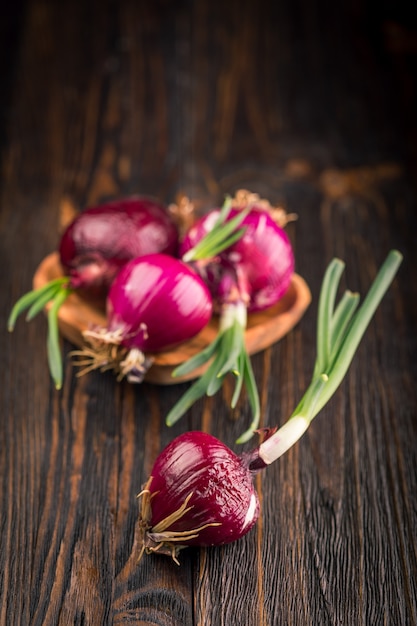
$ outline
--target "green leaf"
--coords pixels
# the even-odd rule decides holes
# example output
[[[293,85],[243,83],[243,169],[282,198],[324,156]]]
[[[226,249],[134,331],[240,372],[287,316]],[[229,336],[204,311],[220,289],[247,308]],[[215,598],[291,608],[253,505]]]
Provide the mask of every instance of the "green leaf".
[[[223,224],[226,220],[232,208],[232,199],[230,195],[226,195],[221,209],[219,213],[218,219],[216,221],[214,225],[215,228]]]
[[[26,316],[26,321],[30,321],[39,313],[43,310],[48,303],[55,298],[58,292],[62,289],[62,285],[61,284],[57,285],[53,285],[50,289],[46,291],[42,294],[39,294],[37,298],[30,307]]]
[[[360,296],[358,293],[353,293],[350,291],[346,291],[343,295],[334,313],[331,323],[330,333],[331,351],[331,360],[333,360],[341,344],[346,333],[346,331],[359,304]]]
[[[230,220],[226,220],[231,210],[231,203],[230,198],[228,198],[219,214],[219,216],[212,228],[196,245],[184,254],[183,259],[186,262],[201,260],[206,259],[210,259],[229,247],[244,235],[245,228],[239,229],[238,228],[252,208],[249,206],[242,210]]]
[[[253,370],[249,355],[245,351],[244,368],[243,374],[252,412],[252,420],[248,429],[237,439],[236,443],[241,444],[247,442],[253,435],[255,430],[258,428],[260,419],[260,404],[259,395]]]
[[[177,368],[174,373],[178,375],[184,375],[212,360],[207,369],[200,378],[195,381],[169,412],[166,418],[166,425],[171,426],[199,399],[204,395],[212,396],[220,389],[226,376],[230,373],[236,376],[236,383],[231,403],[233,409],[236,405],[244,383],[247,387],[249,400],[253,416],[251,427],[253,429],[259,423],[260,415],[260,406],[257,388],[249,356],[246,350],[245,340],[246,314],[242,316],[242,302],[224,308],[220,321],[220,330],[214,341],[202,351]],[[241,442],[253,434],[248,432],[241,436],[238,441]]]
[[[198,256],[194,256],[192,260],[201,260],[210,259],[215,257],[219,254],[225,250],[229,248],[237,241],[242,237],[246,229],[243,228],[238,230],[226,239],[222,239],[218,242],[210,243],[205,249],[201,250]]]
[[[223,334],[222,349],[224,356],[223,361],[219,369],[218,375],[219,377],[223,376],[229,372],[239,373],[238,366],[238,359],[245,341],[244,334],[244,330],[238,321],[235,321]]]
[[[166,417],[166,425],[171,426],[177,422],[195,402],[205,395],[208,386],[211,379],[216,377],[216,364],[213,362],[202,376],[197,381],[192,384],[175,405],[171,409]]]
[[[393,280],[403,257],[398,251],[392,250],[389,254],[379,271],[370,288],[361,306],[355,315],[349,327],[342,340],[340,348],[328,373],[329,379],[328,384],[323,388],[323,392],[315,408],[313,417],[319,412],[332,396],[342,381],[352,361],[361,340],[373,316],[381,301]]]
[[[51,281],[42,287],[35,290],[32,290],[21,296],[14,305],[8,319],[8,330],[13,331],[17,319],[22,312],[36,303],[39,298],[43,298],[46,293],[51,293],[56,290],[68,281],[68,277],[63,277]]]
[[[292,415],[303,415],[312,420],[331,398],[341,383],[352,361],[361,340],[376,310],[394,278],[403,257],[397,250],[391,250],[376,276],[360,308],[355,312],[358,302],[358,295],[345,293],[332,316],[328,316],[329,305],[337,288],[341,272],[335,270],[334,261],[329,266],[329,270],[326,274],[322,287],[323,307],[319,306],[318,326],[321,330],[321,339],[317,342],[320,347],[326,343],[326,356],[320,355],[322,363],[318,366],[319,356],[318,355],[311,383]],[[314,410],[311,407],[312,390],[316,387],[317,378],[322,374],[327,374],[328,380],[315,400]],[[327,343],[330,337],[330,344]]]
[[[62,385],[63,373],[62,358],[59,340],[58,313],[59,309],[67,297],[69,292],[63,288],[57,295],[48,313],[48,326],[47,349],[49,367],[51,375],[55,383],[56,389],[61,389]]]
[[[336,258],[331,261],[326,270],[323,280],[319,298],[317,330],[317,353],[314,376],[326,371],[330,360],[331,348],[331,338],[330,331],[336,294],[341,275],[344,269],[344,262]]]
[[[215,375],[210,381],[206,389],[206,394],[209,398],[210,397],[214,395],[220,390],[222,386],[224,381],[225,375],[220,376],[217,372]]]
[[[214,341],[201,351],[177,367],[172,373],[172,377],[179,377],[187,375],[198,368],[203,365],[210,360],[215,353],[220,340],[219,334]]]
[[[238,369],[239,375],[236,376],[236,379],[234,391],[231,401],[231,408],[235,408],[239,399],[243,385],[244,380],[245,364],[245,352],[240,352],[238,359]]]

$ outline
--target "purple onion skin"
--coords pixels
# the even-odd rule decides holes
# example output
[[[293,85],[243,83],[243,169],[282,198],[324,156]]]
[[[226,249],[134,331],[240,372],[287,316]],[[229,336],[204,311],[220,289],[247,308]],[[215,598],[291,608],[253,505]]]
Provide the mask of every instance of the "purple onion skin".
[[[105,204],[88,208],[78,215],[63,233],[59,246],[60,258],[64,271],[68,273],[70,278],[69,286],[76,289],[85,290],[97,295],[104,295],[118,271],[128,261],[143,254],[162,253],[176,255],[178,247],[178,234],[177,229],[168,212],[163,205],[150,198],[138,196],[112,201]]]
[[[200,431],[189,431],[175,438],[161,453],[156,460],[151,472],[151,476],[141,495],[144,500],[140,522],[142,530],[143,550],[149,553],[156,551],[162,554],[169,554],[175,559],[180,549],[187,546],[208,546],[221,545],[235,541],[245,535],[255,524],[259,515],[259,500],[253,484],[253,472],[249,469],[244,457],[238,456],[214,436]],[[159,526],[170,516],[183,506],[189,496],[187,510],[170,523],[161,531]],[[179,538],[174,541],[171,533]]]
[[[219,255],[213,263],[203,266],[202,271],[215,299],[217,310],[225,302],[234,297],[233,290],[237,286],[241,299],[245,302],[248,312],[260,311],[270,307],[280,300],[289,287],[295,264],[292,246],[288,236],[284,229],[277,225],[266,211],[255,205],[251,211],[244,219],[241,226],[246,229],[242,238]],[[211,228],[219,213],[219,209],[215,209],[195,222],[186,234],[180,246],[179,255],[181,257],[198,243]],[[232,208],[227,219],[231,219],[239,212],[239,208]]]
[[[210,293],[206,285],[193,269],[178,259],[164,254],[149,254],[132,260],[125,264],[112,283],[107,298],[108,333],[121,333],[123,338],[121,344],[128,349],[137,348],[144,352],[153,353],[185,341],[198,334],[210,320],[212,313],[212,301]],[[147,328],[145,334],[141,329],[143,325]]]

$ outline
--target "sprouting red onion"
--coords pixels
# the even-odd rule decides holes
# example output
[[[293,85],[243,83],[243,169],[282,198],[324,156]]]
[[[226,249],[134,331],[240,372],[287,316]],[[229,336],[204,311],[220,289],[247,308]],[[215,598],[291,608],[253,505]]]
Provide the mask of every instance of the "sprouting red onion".
[[[8,322],[9,331],[13,330],[17,317],[28,308],[27,320],[31,319],[49,303],[53,302],[48,315],[48,361],[51,374],[58,389],[62,386],[62,361],[59,348],[58,317],[59,309],[72,291],[76,290],[103,303],[109,287],[116,274],[127,261],[144,254],[157,253],[176,254],[178,245],[178,231],[173,219],[163,205],[150,198],[138,196],[132,196],[85,209],[71,222],[62,235],[59,245],[60,260],[65,276],[53,280],[37,290],[33,290],[21,297],[13,307]]]
[[[246,534],[255,523],[259,514],[259,503],[250,472],[243,457],[238,456],[212,435],[192,430],[177,437],[164,449],[155,462],[151,475],[141,494],[141,527],[143,535],[143,549],[147,552],[156,551],[176,557],[181,547],[197,545],[202,546],[219,545],[231,542]]]
[[[320,295],[317,328],[317,354],[311,382],[289,419],[279,428],[265,428],[263,442],[251,451],[237,456],[224,444],[209,434],[193,431],[181,435],[173,440],[158,456],[151,471],[151,476],[141,492],[140,528],[142,545],[139,560],[144,553],[168,554],[178,563],[178,551],[188,546],[222,545],[239,539],[253,527],[259,515],[259,503],[253,485],[253,476],[276,460],[298,441],[308,428],[314,418],[331,398],[343,380],[363,336],[380,302],[392,281],[402,260],[402,256],[398,251],[392,250],[377,275],[361,307],[357,310],[359,296],[347,290],[335,307],[335,296],[344,265],[339,259],[334,259],[329,265],[324,278]]]
[[[289,287],[294,270],[294,255],[290,240],[284,229],[277,224],[263,207],[255,203],[240,225],[244,230],[243,236],[231,246],[219,254],[213,262],[202,264],[200,270],[212,292],[215,307],[221,312],[224,306],[239,301],[244,303],[248,312],[260,311],[270,307],[280,300]],[[186,260],[189,252],[210,232],[220,213],[220,209],[216,209],[201,218],[191,227],[181,243],[179,255]],[[233,219],[242,209],[232,207],[227,220]]]
[[[213,305],[220,318],[218,336],[206,350],[187,361],[174,371],[174,376],[187,374],[208,361],[212,362],[203,377],[196,381],[170,411],[167,417],[167,424],[171,425],[180,418],[193,403],[204,394],[211,395],[218,390],[227,374],[231,372],[236,376],[236,384],[231,406],[236,406],[243,382],[246,386],[253,415],[251,425],[239,438],[238,442],[244,442],[251,436],[259,421],[260,415],[260,403],[251,363],[245,344],[245,333],[248,313],[263,310],[277,303],[288,290],[294,271],[294,255],[290,240],[283,228],[276,223],[270,214],[271,205],[254,194],[247,193],[237,207],[233,201],[221,209],[214,209],[200,219],[191,227],[181,243],[179,254],[186,261],[194,265],[209,287],[213,297]],[[222,230],[243,216],[234,237],[228,232],[230,244],[223,249],[219,248]]]
[[[180,260],[164,254],[152,254],[139,257],[126,263],[112,283],[107,298],[107,327],[85,331],[84,337],[92,346],[85,351],[76,351],[76,355],[86,358],[87,370],[98,368],[114,369],[121,378],[125,376],[132,382],[141,382],[152,361],[152,355],[189,339],[199,333],[210,320],[212,313],[212,300],[208,288],[194,270]]]

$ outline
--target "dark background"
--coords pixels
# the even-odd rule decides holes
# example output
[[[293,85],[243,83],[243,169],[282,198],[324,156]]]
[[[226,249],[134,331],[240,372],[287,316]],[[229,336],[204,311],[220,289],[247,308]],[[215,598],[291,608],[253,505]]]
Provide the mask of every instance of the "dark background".
[[[7,5],[0,21],[1,297],[0,482],[0,625],[132,624],[237,626],[417,624],[416,389],[416,243],[417,23],[411,3],[229,1],[137,2],[28,0]],[[98,372],[79,379],[66,358],[64,388],[56,393],[48,375],[45,353],[46,322],[41,316],[27,325],[22,319],[11,336],[5,328],[12,302],[31,287],[33,274],[41,260],[56,247],[66,210],[139,191],[172,203],[180,192],[188,194],[202,212],[239,188],[247,188],[299,215],[288,227],[296,255],[296,268],[311,288],[312,304],[299,324],[282,340],[252,358],[261,397],[263,426],[284,423],[308,383],[315,357],[316,304],[324,269],[334,255],[347,261],[342,286],[365,293],[390,248],[401,249],[405,260],[367,333],[343,385],[300,442],[256,481],[263,512],[257,525],[242,541],[220,548],[183,551],[180,567],[162,557],[145,558],[138,567],[137,497],[159,450],[184,429],[201,428],[218,436],[232,447],[250,416],[245,396],[233,413],[229,408],[231,384],[211,399],[200,400],[172,430],[164,425],[164,415],[185,390],[183,385],[159,387],[146,382],[138,388]],[[73,347],[63,340],[65,357]]]

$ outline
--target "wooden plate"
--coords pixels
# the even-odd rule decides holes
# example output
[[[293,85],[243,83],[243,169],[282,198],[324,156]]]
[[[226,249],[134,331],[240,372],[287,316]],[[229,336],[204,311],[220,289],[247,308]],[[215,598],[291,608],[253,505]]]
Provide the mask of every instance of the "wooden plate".
[[[263,350],[279,340],[293,328],[301,318],[311,301],[311,294],[307,284],[301,276],[294,273],[290,287],[285,296],[275,305],[267,310],[249,315],[247,329],[245,335],[248,353],[253,354]],[[149,382],[166,385],[192,379],[201,375],[207,366],[201,368],[184,377],[174,379],[171,375],[173,369],[209,344],[215,337],[218,331],[218,320],[214,316],[209,324],[194,338],[170,350],[154,355],[154,361],[145,378]],[[96,325],[105,327],[106,323],[105,313],[74,292],[67,299],[60,309],[58,320],[61,334],[77,347],[82,348],[85,344],[82,335],[83,331]],[[46,257],[39,266],[33,278],[33,288],[39,288],[51,280],[63,276],[58,253],[54,252]]]

